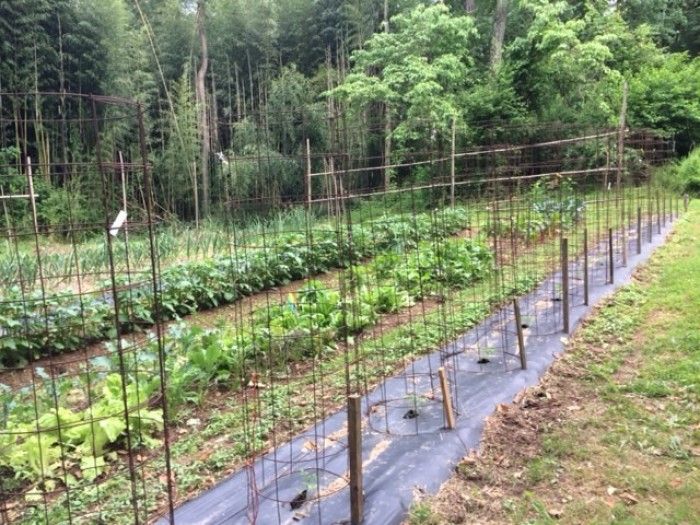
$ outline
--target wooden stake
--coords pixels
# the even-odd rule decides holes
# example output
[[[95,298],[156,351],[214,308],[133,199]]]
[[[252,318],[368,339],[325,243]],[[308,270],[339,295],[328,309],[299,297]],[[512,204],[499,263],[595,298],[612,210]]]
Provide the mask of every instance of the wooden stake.
[[[448,429],[454,429],[455,425],[455,421],[453,411],[452,409],[451,396],[444,368],[443,366],[438,369],[439,378],[441,386],[443,401],[443,406]]]
[[[642,246],[642,224],[641,207],[637,207],[637,254],[641,254]]]
[[[514,312],[517,334],[518,341],[519,355],[521,363],[521,367],[524,371],[527,367],[527,360],[525,348],[523,329],[521,314],[520,308],[517,299],[513,299],[513,304]]]
[[[312,192],[311,179],[311,154],[310,139],[306,138],[306,203],[307,207],[310,207],[311,203]]]
[[[38,217],[36,205],[36,196],[34,191],[32,167],[31,158],[27,156],[27,176],[28,180],[29,196],[31,205],[33,221],[34,231],[35,235],[38,235],[39,231],[38,224]]]
[[[687,214],[689,203],[689,196],[690,195],[686,194],[683,196],[684,206],[684,212],[686,212]]]
[[[451,206],[454,207],[455,205],[455,165],[456,143],[456,117],[453,117],[452,126],[451,154],[451,177],[450,198]]]
[[[613,237],[613,229],[609,227],[608,244],[609,266],[609,280],[610,284],[614,284],[614,253],[613,248],[614,250]]]
[[[569,308],[569,271],[568,242],[568,238],[563,238],[561,242],[562,281],[562,297],[563,319],[563,329],[565,333],[569,333],[570,329]]]
[[[583,232],[584,264],[584,273],[583,277],[584,289],[584,305],[589,306],[589,267],[588,244],[588,231],[586,227]]]
[[[121,151],[118,152],[120,167],[121,174],[122,196],[122,209],[127,213],[127,177],[125,168],[124,164],[123,155]],[[128,215],[123,226],[124,227],[125,241],[128,245]]]
[[[619,208],[621,223],[621,234],[622,262],[623,266],[627,267],[627,229],[625,226],[625,209],[624,190],[621,185],[622,178],[624,170],[624,156],[625,142],[628,87],[627,81],[623,79],[621,110],[620,110],[618,134],[617,159],[616,190]]]
[[[662,215],[661,213],[662,221],[662,226],[665,227],[666,225],[666,211],[667,213],[666,206],[666,200],[665,196],[666,195],[662,196]]]
[[[348,395],[348,435],[349,457],[350,481],[351,525],[360,525],[363,520],[363,489],[362,466],[362,448],[361,399],[358,394]]]

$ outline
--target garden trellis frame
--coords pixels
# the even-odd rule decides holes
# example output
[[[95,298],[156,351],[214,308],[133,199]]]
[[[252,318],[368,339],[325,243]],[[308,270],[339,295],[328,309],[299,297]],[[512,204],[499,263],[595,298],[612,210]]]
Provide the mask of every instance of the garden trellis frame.
[[[398,151],[391,162],[345,149],[355,131],[338,114],[328,121],[329,148],[303,140],[285,162],[298,181],[290,196],[266,186],[282,161],[273,156],[267,133],[258,133],[256,151],[246,156],[229,154],[217,167],[216,216],[193,229],[176,222],[155,188],[141,106],[115,98],[55,94],[3,95],[1,189],[29,196],[27,157],[47,192],[40,191],[38,215],[16,204],[5,213],[4,247],[14,263],[3,275],[0,347],[2,353],[0,433],[0,523],[146,523],[158,518],[184,524],[202,508],[184,502],[221,481],[231,490],[221,508],[203,508],[211,517],[221,510],[231,522],[282,522],[295,516],[321,523],[339,501],[360,513],[362,474],[374,459],[358,460],[363,438],[375,439],[379,455],[383,444],[437,435],[471,413],[461,394],[482,376],[511,376],[528,367],[527,342],[538,336],[567,333],[570,310],[588,303],[589,289],[606,284],[625,263],[625,250],[634,251],[679,212],[678,197],[653,184],[652,168],[672,155],[667,142],[649,132],[552,124],[508,130],[525,141],[504,144],[502,126],[492,133],[501,138],[475,147],[468,142],[474,131],[456,124],[449,140],[430,151]],[[605,183],[620,168],[614,160],[621,135],[625,150],[622,184],[615,188]],[[49,197],[66,206],[68,220],[52,222]],[[121,232],[113,232],[115,216],[126,207],[128,220]],[[386,172],[395,179],[392,188],[383,188]],[[83,220],[86,204],[98,212]],[[350,399],[350,422],[342,411]]]

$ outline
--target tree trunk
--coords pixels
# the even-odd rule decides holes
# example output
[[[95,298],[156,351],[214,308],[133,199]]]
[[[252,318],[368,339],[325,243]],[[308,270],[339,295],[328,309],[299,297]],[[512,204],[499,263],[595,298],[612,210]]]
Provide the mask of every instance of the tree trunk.
[[[476,1],[474,0],[465,0],[464,4],[464,8],[467,13],[472,13],[476,11]]]
[[[201,151],[200,166],[202,186],[202,195],[201,210],[203,216],[207,216],[209,212],[210,196],[209,159],[210,155],[210,139],[209,116],[207,106],[207,100],[205,82],[209,63],[207,39],[204,25],[206,15],[205,0],[198,0],[197,9],[197,27],[200,43],[200,62],[196,77],[196,93],[198,113],[198,121],[201,143]]]
[[[496,0],[496,6],[494,14],[493,29],[491,44],[491,49],[490,64],[492,70],[496,70],[500,65],[502,58],[502,52],[507,20],[508,6],[508,0]]]

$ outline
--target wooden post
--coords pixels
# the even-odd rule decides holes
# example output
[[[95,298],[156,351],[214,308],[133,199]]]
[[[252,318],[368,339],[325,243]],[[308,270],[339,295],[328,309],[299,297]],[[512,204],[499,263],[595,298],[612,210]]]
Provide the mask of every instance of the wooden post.
[[[360,525],[363,520],[363,490],[362,467],[362,448],[361,399],[358,394],[348,395],[348,435],[349,457],[350,483],[351,515],[351,525]]]
[[[451,400],[451,395],[445,372],[444,367],[439,367],[438,372],[443,400],[443,407],[448,429],[455,429],[455,420]]]
[[[451,206],[454,207],[455,205],[455,171],[456,139],[456,117],[453,117],[452,126],[451,154],[451,168],[450,179],[451,183],[450,188],[450,198]]]
[[[666,205],[666,199],[664,194],[662,197],[662,216],[661,214],[662,220],[662,226],[665,227],[666,225],[666,212],[667,214]]]
[[[648,242],[651,243],[653,239],[653,201],[651,196],[651,192],[649,190],[647,212],[648,210]]]
[[[311,167],[311,154],[310,139],[306,138],[306,175],[305,179],[306,185],[306,204],[307,208],[311,206],[312,190]]]
[[[641,254],[642,246],[642,224],[641,207],[637,207],[637,254]]]
[[[562,275],[562,287],[563,329],[565,333],[569,333],[570,329],[569,322],[569,271],[568,242],[568,238],[563,238],[561,242],[561,253]]]
[[[689,205],[689,196],[690,195],[686,194],[683,196],[684,206],[684,212],[686,212],[687,213]]]
[[[125,213],[127,212],[127,176],[124,164],[123,154],[120,150],[118,153],[119,159],[121,176],[122,196],[122,208]],[[125,241],[128,245],[128,214],[127,218],[124,222],[124,226]]]
[[[619,200],[619,209],[621,224],[620,223],[621,231],[622,263],[626,268],[627,264],[627,229],[625,225],[625,200],[624,191],[621,184],[624,171],[624,154],[625,144],[627,103],[628,91],[628,85],[626,80],[623,79],[621,109],[619,119],[617,154],[617,163],[616,186],[617,199]]]
[[[589,266],[588,243],[588,231],[586,227],[583,232],[584,266],[583,285],[584,283],[584,305],[589,306]]]
[[[33,221],[34,231],[35,235],[39,235],[38,221],[38,217],[36,205],[36,196],[34,191],[32,167],[31,158],[27,156],[27,172],[29,195],[31,206]]]
[[[680,199],[677,193],[675,196],[675,217],[677,220],[680,216]]]
[[[614,256],[613,233],[613,229],[609,227],[608,236],[608,244],[609,266],[609,280],[610,284],[614,284]]]
[[[657,222],[657,233],[661,234],[661,213],[660,196],[659,191],[657,188],[656,195],[656,200]]]
[[[517,299],[513,299],[513,304],[514,312],[517,334],[519,353],[520,360],[521,364],[521,369],[525,370],[527,367],[527,359],[526,355],[522,321],[520,307]]]
[[[198,187],[197,178],[197,166],[196,161],[192,161],[193,173],[192,181],[193,185],[193,191],[195,214],[195,223],[196,229],[199,229],[200,216]]]

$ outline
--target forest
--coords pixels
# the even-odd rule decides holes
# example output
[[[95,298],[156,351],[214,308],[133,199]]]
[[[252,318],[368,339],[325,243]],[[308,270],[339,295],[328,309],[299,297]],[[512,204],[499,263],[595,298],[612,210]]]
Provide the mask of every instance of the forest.
[[[41,92],[99,94],[129,98],[142,103],[157,202],[166,219],[198,220],[222,213],[228,203],[260,198],[298,201],[304,191],[302,182],[306,152],[343,152],[349,160],[336,169],[400,163],[417,151],[439,152],[449,149],[451,127],[457,123],[461,148],[525,139],[508,130],[549,122],[598,129],[617,125],[624,94],[631,128],[647,128],[674,141],[676,151],[685,156],[700,139],[700,6],[697,0],[588,0],[583,2],[534,0],[471,0],[442,2],[411,0],[5,0],[0,3],[0,93]],[[39,221],[49,228],[66,222],[67,201],[72,199],[76,223],[99,222],[102,218],[84,204],[94,190],[94,176],[73,176],[69,180],[50,176],[40,182]],[[54,141],[42,141],[30,131],[14,145],[0,151],[4,165],[22,165],[28,156],[36,157],[39,166],[62,156],[65,162],[80,155]],[[412,183],[425,174],[386,170],[366,173],[356,186],[377,187]],[[11,134],[20,109],[4,97],[5,135]],[[3,180],[3,193],[17,192],[23,182],[22,177],[13,185],[11,177]],[[71,113],[65,106],[43,109],[42,118]],[[7,204],[3,213],[13,215],[12,204]]]

